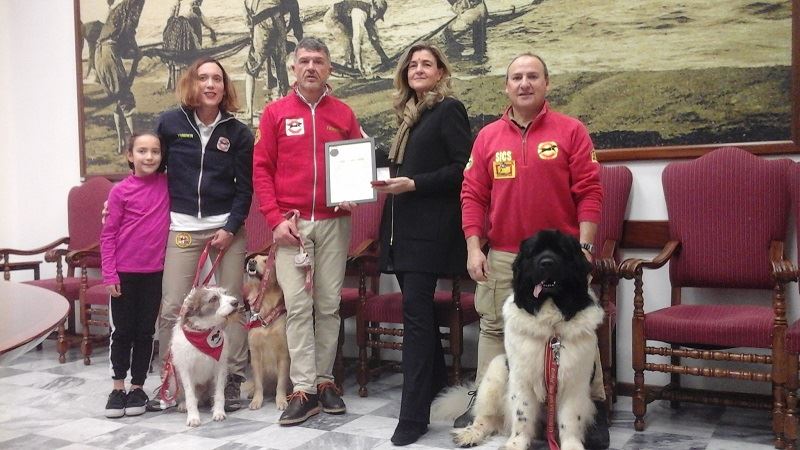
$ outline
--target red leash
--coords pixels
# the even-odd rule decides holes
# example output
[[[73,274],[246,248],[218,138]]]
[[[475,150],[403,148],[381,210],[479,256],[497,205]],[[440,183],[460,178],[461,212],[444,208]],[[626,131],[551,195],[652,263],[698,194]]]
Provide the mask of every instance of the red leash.
[[[548,445],[550,450],[560,450],[556,435],[556,423],[557,399],[558,383],[558,373],[561,343],[558,335],[554,335],[550,340],[545,349],[544,358],[545,376],[545,380],[547,395],[547,422],[546,429]]]

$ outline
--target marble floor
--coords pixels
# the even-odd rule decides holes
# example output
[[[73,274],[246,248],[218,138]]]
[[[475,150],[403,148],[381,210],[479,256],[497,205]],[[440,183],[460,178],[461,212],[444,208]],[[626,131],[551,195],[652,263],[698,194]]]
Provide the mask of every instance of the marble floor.
[[[96,353],[92,366],[84,366],[76,350],[71,350],[66,364],[58,364],[53,341],[46,341],[44,351],[32,351],[0,369],[0,449],[107,449],[114,448],[181,449],[340,449],[349,450],[394,448],[389,439],[397,422],[402,379],[401,374],[388,374],[369,384],[370,394],[366,399],[358,397],[353,373],[349,373],[345,386],[346,414],[337,416],[321,414],[299,426],[283,427],[276,424],[279,414],[270,402],[257,412],[245,409],[228,415],[228,420],[213,423],[208,409],[201,410],[202,426],[194,429],[185,427],[185,415],[173,410],[163,413],[147,413],[141,416],[110,419],[104,417],[103,410],[111,385],[104,352]],[[647,430],[637,434],[633,429],[629,398],[620,398],[615,407],[611,431],[611,449],[650,449],[765,450],[773,448],[768,412],[686,404],[679,410],[671,410],[666,403],[649,404]],[[449,437],[451,423],[433,422],[428,433],[409,449],[455,449]],[[505,439],[496,436],[476,449],[498,449]],[[144,388],[149,392],[158,385],[158,377],[151,377]],[[534,450],[547,449],[545,442],[537,442]]]

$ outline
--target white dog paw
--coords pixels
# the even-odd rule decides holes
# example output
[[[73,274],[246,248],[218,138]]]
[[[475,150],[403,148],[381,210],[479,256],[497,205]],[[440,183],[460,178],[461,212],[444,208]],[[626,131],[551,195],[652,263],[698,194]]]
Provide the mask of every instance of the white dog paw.
[[[286,396],[279,396],[277,397],[276,398],[276,406],[277,410],[281,410],[282,411],[286,409],[288,405],[288,401],[286,400]]]
[[[529,440],[524,438],[520,435],[521,436],[516,436],[509,439],[502,448],[505,450],[527,450],[530,444]]]
[[[482,439],[481,433],[477,432],[472,426],[470,426],[460,430],[451,431],[453,442],[457,445],[461,447],[469,447],[477,445],[481,443]]]
[[[215,421],[222,421],[226,419],[226,413],[223,411],[213,411],[212,418]]]
[[[186,425],[190,427],[198,427],[201,423],[199,416],[193,415],[189,415],[187,418]]]
[[[580,440],[573,438],[567,438],[563,439],[560,446],[561,450],[585,450],[585,448]]]
[[[261,396],[254,396],[249,405],[249,409],[254,410],[259,409],[262,407],[263,401],[263,397]]]

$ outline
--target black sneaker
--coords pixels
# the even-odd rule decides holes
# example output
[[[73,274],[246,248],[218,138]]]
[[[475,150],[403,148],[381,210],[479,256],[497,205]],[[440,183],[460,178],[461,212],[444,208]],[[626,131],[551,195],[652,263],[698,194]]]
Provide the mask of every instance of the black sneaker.
[[[599,450],[608,449],[610,444],[608,413],[605,401],[593,401],[596,408],[595,421],[586,429],[584,440],[584,445],[586,449],[595,450]]]
[[[453,427],[456,428],[465,428],[472,424],[474,420],[472,409],[476,400],[477,390],[473,390],[468,392],[470,398],[467,409],[464,413],[455,419]]]
[[[234,374],[229,374],[227,378],[225,389],[224,388],[225,399],[224,412],[232,412],[237,411],[242,407],[241,392],[240,388],[243,381],[244,383],[244,377]]]
[[[178,402],[174,398],[170,401],[161,401],[161,385],[152,393],[153,398],[147,401],[145,407],[146,411],[151,412],[159,412],[176,406]],[[172,394],[174,397],[174,393],[169,393],[167,394]]]
[[[346,406],[341,396],[341,392],[334,382],[330,381],[317,385],[319,400],[323,412],[331,414],[342,414],[346,412]]]
[[[320,408],[317,394],[310,394],[302,391],[298,391],[288,395],[288,406],[282,414],[278,422],[281,425],[293,425],[301,423],[320,412]]]
[[[397,446],[405,446],[416,442],[421,436],[427,432],[427,424],[423,423],[400,419],[398,424],[391,438],[392,443]]]
[[[145,392],[140,387],[129,391],[126,398],[125,415],[130,416],[136,416],[144,413],[149,400]]]
[[[109,394],[105,409],[105,416],[108,418],[119,418],[125,416],[126,400],[126,395],[124,390],[115,389]]]

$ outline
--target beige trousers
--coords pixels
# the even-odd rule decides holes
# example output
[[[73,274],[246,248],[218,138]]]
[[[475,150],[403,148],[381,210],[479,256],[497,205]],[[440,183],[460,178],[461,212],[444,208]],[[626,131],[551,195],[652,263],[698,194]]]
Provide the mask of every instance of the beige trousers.
[[[300,248],[280,246],[276,253],[276,271],[278,282],[284,294],[287,312],[287,341],[291,358],[290,377],[295,390],[313,394],[317,392],[317,384],[333,380],[332,370],[337,349],[340,323],[339,307],[350,238],[350,216],[340,218],[312,221],[299,219],[297,224],[305,247],[313,263],[313,292],[308,292],[305,288],[306,270],[295,266],[294,259]]]
[[[475,306],[480,318],[480,325],[476,382],[480,381],[488,365],[494,357],[505,353],[502,309],[507,297],[513,293],[512,282],[513,277],[512,264],[517,255],[514,253],[490,250],[488,256],[489,276],[487,281],[478,283],[475,295]],[[591,388],[591,395],[594,400],[605,400],[605,393],[603,385],[603,375],[598,347],[595,357],[595,374]]]
[[[206,243],[211,239],[218,229],[191,232],[182,232],[170,231],[167,247],[162,287],[163,291],[158,327],[159,339],[159,353],[162,363],[168,352],[173,328],[177,320],[183,300],[191,289],[199,257]],[[240,307],[225,329],[227,340],[225,344],[230,346],[228,361],[229,374],[234,374],[244,377],[247,363],[247,336],[241,291],[243,282],[247,238],[243,226],[235,236],[233,242],[224,255],[215,273],[215,284],[226,289],[228,293],[238,298]],[[184,248],[178,247],[176,239],[179,234],[183,235],[188,234],[192,241]],[[213,248],[209,255],[210,263],[214,261],[218,252]],[[182,245],[186,245],[186,239],[182,239]]]

